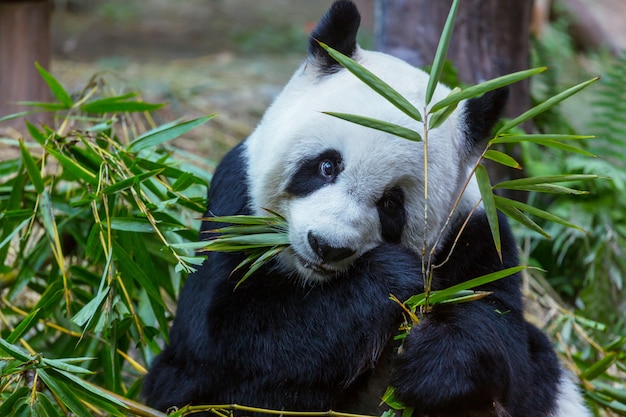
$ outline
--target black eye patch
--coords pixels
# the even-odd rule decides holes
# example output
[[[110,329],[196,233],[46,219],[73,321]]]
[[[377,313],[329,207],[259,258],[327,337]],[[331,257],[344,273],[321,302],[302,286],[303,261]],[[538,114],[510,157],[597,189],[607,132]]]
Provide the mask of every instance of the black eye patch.
[[[343,161],[340,153],[335,150],[327,150],[313,158],[304,160],[300,162],[298,169],[292,178],[287,188],[288,192],[296,196],[303,197],[308,195],[326,185],[334,182],[343,169]]]
[[[393,243],[399,243],[401,240],[403,229],[406,222],[405,199],[403,190],[399,187],[394,187],[385,191],[382,197],[376,203],[380,220],[382,237],[386,242]]]

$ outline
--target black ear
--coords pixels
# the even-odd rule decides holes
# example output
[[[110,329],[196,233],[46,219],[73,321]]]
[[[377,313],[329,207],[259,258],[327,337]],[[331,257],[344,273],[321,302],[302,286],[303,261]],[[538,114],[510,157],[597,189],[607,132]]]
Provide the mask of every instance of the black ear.
[[[350,57],[355,53],[357,45],[356,41],[356,37],[360,22],[360,15],[357,8],[351,1],[345,0],[339,0],[334,2],[327,12],[323,16],[313,31],[309,40],[309,53],[314,60],[315,65],[317,65],[323,73],[328,74],[333,73],[342,68],[317,42],[320,41]]]
[[[488,92],[479,97],[470,99],[466,103],[464,116],[466,128],[466,136],[469,148],[473,149],[489,137],[495,125],[501,117],[504,112],[509,95],[509,91],[508,87],[503,87],[498,89]]]

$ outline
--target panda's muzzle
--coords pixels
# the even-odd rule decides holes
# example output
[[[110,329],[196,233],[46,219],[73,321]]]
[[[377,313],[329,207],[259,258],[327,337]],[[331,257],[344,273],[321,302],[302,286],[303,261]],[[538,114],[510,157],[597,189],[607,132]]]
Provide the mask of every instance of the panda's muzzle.
[[[344,247],[335,247],[331,245],[324,239],[313,234],[313,232],[309,231],[307,237],[310,246],[314,253],[316,253],[321,259],[323,263],[337,263],[345,260],[353,256],[357,252],[353,249]]]

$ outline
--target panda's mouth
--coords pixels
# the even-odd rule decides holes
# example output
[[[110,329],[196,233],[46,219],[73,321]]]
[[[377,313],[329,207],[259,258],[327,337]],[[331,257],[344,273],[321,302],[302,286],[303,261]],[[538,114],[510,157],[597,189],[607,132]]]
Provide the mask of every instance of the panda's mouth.
[[[290,253],[295,263],[298,270],[307,278],[317,280],[324,280],[335,276],[345,270],[348,266],[311,261],[302,256],[292,249]]]

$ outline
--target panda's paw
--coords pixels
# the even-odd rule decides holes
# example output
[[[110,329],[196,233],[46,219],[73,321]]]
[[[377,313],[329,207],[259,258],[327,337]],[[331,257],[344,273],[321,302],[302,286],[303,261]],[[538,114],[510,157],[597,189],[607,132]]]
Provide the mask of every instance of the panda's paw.
[[[453,329],[445,325],[439,326],[427,323],[413,327],[407,336],[394,362],[390,383],[394,387],[395,397],[406,405],[414,408],[417,415],[442,412],[447,413],[490,410],[503,397],[508,385],[507,375],[501,375],[499,366],[488,366],[492,357],[480,348],[481,343],[476,343],[466,334],[454,334],[460,329]]]

